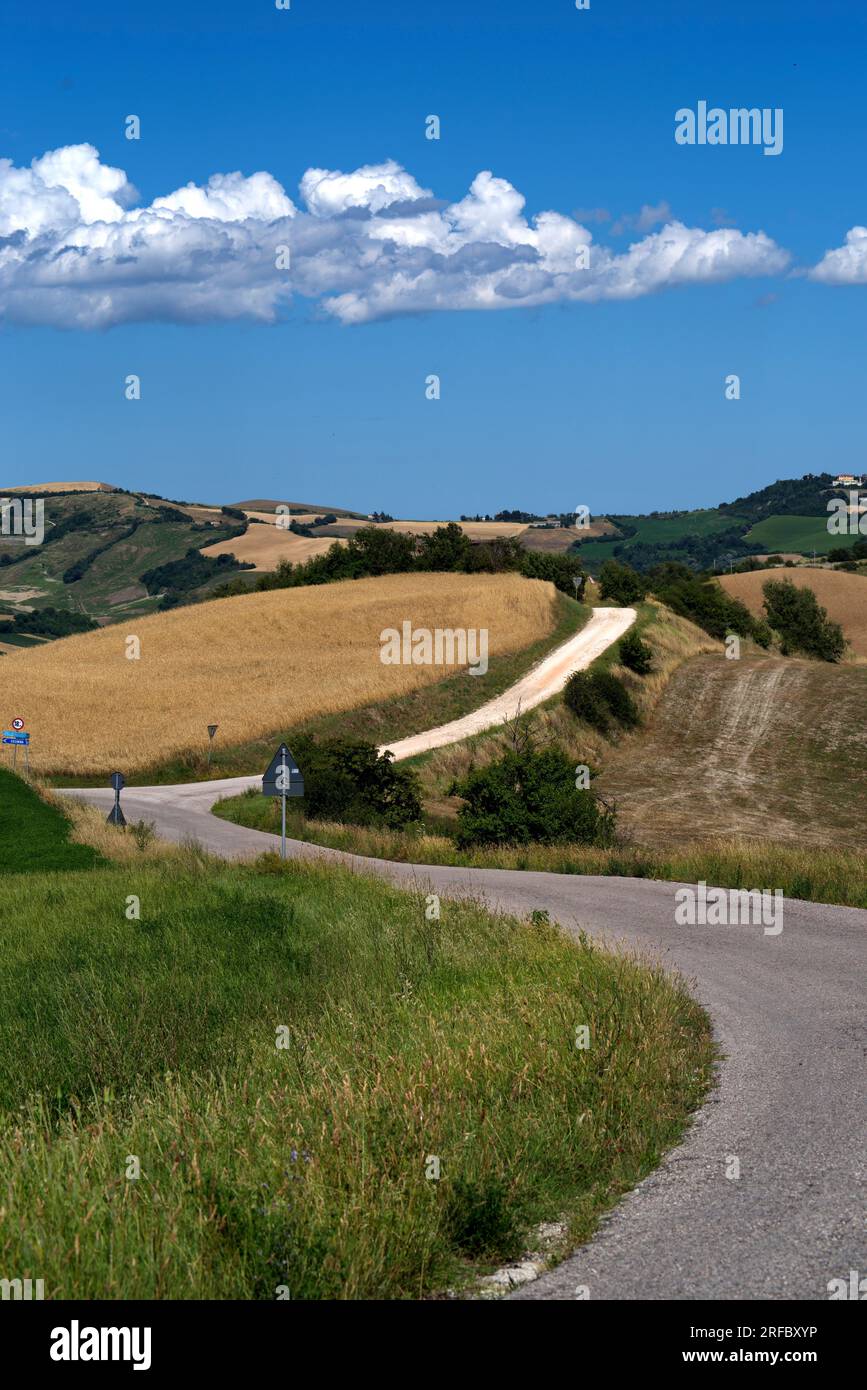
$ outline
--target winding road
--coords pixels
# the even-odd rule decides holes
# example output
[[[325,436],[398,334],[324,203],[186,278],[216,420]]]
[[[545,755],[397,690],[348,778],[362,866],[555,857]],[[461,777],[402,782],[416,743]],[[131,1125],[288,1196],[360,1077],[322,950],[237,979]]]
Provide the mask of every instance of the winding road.
[[[867,911],[785,900],[782,932],[766,936],[760,926],[678,926],[675,922],[675,884],[643,880],[401,864],[359,857],[290,840],[290,855],[337,862],[448,898],[469,896],[518,915],[543,907],[570,934],[582,927],[604,942],[635,948],[683,974],[712,1017],[723,1056],[718,1085],[679,1147],[605,1219],[595,1237],[559,1266],[509,1296],[515,1300],[573,1300],[583,1288],[594,1299],[828,1299],[828,1282],[867,1268]],[[259,778],[236,778],[182,786],[128,787],[122,795],[127,820],[153,820],[160,835],[178,842],[190,837],[225,858],[245,858],[279,846],[279,837],[234,825],[209,814],[216,799],[257,783]],[[109,789],[68,792],[108,810],[114,798]]]

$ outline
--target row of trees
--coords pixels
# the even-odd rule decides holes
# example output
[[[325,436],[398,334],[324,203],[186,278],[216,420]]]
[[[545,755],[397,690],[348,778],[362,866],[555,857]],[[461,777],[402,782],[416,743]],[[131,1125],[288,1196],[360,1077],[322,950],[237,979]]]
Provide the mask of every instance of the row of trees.
[[[810,588],[797,586],[789,580],[768,580],[763,587],[765,619],[755,618],[742,602],[730,596],[711,578],[698,576],[684,566],[671,562],[656,567],[646,574],[641,574],[620,562],[606,561],[601,568],[599,581],[601,597],[627,605],[639,602],[650,593],[679,615],[695,623],[720,641],[731,633],[752,638],[765,648],[769,648],[776,632],[783,655],[799,652],[828,661],[839,661],[845,649],[845,639],[841,626],[832,621]]]
[[[334,543],[326,553],[298,565],[282,560],[274,573],[261,576],[253,586],[258,590],[278,589],[404,572],[435,571],[474,573],[498,573],[511,571],[552,582],[560,589],[571,594],[582,592],[587,573],[576,555],[526,551],[515,538],[498,537],[482,543],[472,543],[457,523],[449,522],[425,536],[406,535],[380,526],[361,527],[345,545]],[[219,596],[247,591],[246,584],[236,582],[219,588]]]

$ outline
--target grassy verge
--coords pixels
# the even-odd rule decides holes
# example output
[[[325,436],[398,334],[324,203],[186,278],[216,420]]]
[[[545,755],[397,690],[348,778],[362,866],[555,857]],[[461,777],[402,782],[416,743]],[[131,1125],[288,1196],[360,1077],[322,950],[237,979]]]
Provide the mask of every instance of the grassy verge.
[[[0,892],[0,1252],[6,1276],[43,1278],[48,1298],[275,1298],[281,1285],[295,1298],[415,1298],[453,1286],[521,1250],[527,1231],[540,1220],[566,1219],[573,1242],[590,1234],[600,1214],[659,1161],[707,1090],[714,1056],[706,1017],[678,982],[656,969],[569,939],[546,924],[492,915],[473,904],[443,902],[440,921],[427,921],[424,900],[361,874],[271,860],[234,870],[144,861],[86,873],[6,879]],[[589,1025],[589,1049],[576,1048],[576,1027]],[[134,894],[141,917],[127,917]]]
[[[590,670],[608,670],[622,678],[636,703],[643,721],[647,721],[663,696],[674,672],[693,655],[722,651],[722,645],[654,600],[639,605],[634,629],[650,647],[653,655],[653,671],[642,679],[619,664],[619,643],[614,643],[591,664]],[[438,749],[411,760],[420,777],[431,826],[453,826],[457,813],[457,803],[445,795],[453,780],[463,778],[474,766],[483,766],[503,753],[505,745],[502,730],[494,728],[463,742]],[[613,729],[607,736],[577,718],[566,707],[559,694],[530,712],[535,739],[539,744],[552,743],[564,749],[578,763],[585,763],[595,770],[602,769],[613,748],[633,741],[637,735]]]
[[[545,871],[557,873],[636,877],[687,883],[703,880],[720,887],[782,889],[790,898],[867,908],[867,855],[856,851],[791,847],[760,839],[710,839],[677,849],[657,850],[635,846],[604,848],[577,845],[502,847],[460,852],[448,835],[426,832],[414,833],[313,821],[294,813],[287,816],[288,836],[364,856],[411,863]],[[217,802],[214,813],[238,824],[273,833],[280,831],[279,801],[250,793]]]
[[[26,781],[8,771],[0,769],[0,871],[4,874],[30,873],[47,870],[61,871],[91,868],[102,862],[94,847],[71,840],[71,824],[57,806],[46,803]]]
[[[464,672],[388,701],[374,703],[351,710],[324,715],[236,745],[214,744],[210,766],[205,749],[190,749],[127,776],[128,785],[162,785],[258,773],[263,772],[281,739],[291,745],[293,737],[303,732],[319,738],[339,734],[384,744],[464,716],[509,688],[546,655],[582,628],[590,618],[591,608],[556,591],[556,623],[542,639],[519,651],[491,658],[486,674],[471,677]],[[48,779],[53,785],[72,787],[105,786],[107,777],[75,775],[58,771]]]

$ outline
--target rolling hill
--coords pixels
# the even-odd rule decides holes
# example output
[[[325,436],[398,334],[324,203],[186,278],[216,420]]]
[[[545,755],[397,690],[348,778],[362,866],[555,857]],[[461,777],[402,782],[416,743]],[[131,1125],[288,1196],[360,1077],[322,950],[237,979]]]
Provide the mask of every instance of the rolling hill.
[[[713,837],[773,840],[777,843],[859,849],[863,847],[863,808],[867,794],[867,729],[862,715],[867,704],[867,668],[863,665],[836,666],[792,658],[762,657],[730,661],[721,656],[700,656],[676,670],[646,729],[609,756],[598,784],[601,791],[617,800],[622,828],[637,845],[670,848]]]
[[[21,713],[32,736],[31,765],[37,770],[85,774],[108,771],[113,763],[130,773],[188,747],[206,747],[208,723],[218,723],[221,740],[233,743],[289,727],[306,718],[395,697],[455,674],[454,666],[382,664],[380,633],[410,620],[415,628],[488,628],[490,657],[531,646],[556,626],[557,593],[550,584],[513,575],[426,574],[388,575],[380,578],[244,595],[139,618],[132,623],[69,637],[3,659],[4,692],[8,706]],[[129,633],[140,640],[140,657],[127,659]]]
[[[867,574],[808,567],[795,569],[780,568],[721,576],[719,581],[728,593],[743,602],[756,617],[763,616],[763,585],[770,579],[789,579],[798,586],[811,588],[833,622],[839,623],[855,654],[867,660]]]
[[[19,484],[0,494],[12,500],[42,498],[45,505],[45,543],[33,547],[0,529],[0,642],[7,655],[33,627],[37,636],[63,635],[70,621],[51,617],[52,610],[73,615],[80,628],[129,621],[160,609],[202,601],[231,578],[247,589],[283,562],[301,564],[372,524],[367,514],[345,508],[257,497],[227,506],[170,500],[142,491],[129,491],[96,481]],[[832,489],[833,475],[822,473],[795,480],[781,480],[735,501],[697,510],[597,516],[586,531],[563,525],[565,514],[536,525],[530,512],[504,511],[500,520],[467,519],[458,523],[474,544],[514,538],[527,550],[554,554],[574,551],[594,576],[607,558],[619,559],[642,571],[671,559],[697,570],[727,569],[731,562],[750,555],[826,553],[847,543],[827,531],[827,503],[845,489]],[[446,520],[396,518],[372,523],[404,535],[427,536]],[[278,506],[290,508],[285,522],[275,513]],[[287,528],[289,519],[304,532]]]

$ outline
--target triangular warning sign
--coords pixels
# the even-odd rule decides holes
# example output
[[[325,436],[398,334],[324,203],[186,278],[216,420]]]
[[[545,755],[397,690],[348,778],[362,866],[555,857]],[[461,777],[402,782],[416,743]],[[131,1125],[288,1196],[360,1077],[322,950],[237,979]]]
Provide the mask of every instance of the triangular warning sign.
[[[262,784],[263,795],[276,796],[284,794],[288,796],[304,796],[304,783],[302,774],[291,752],[282,742],[263,775]]]

